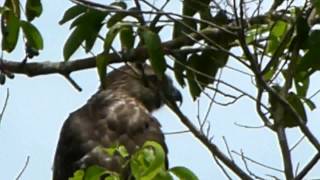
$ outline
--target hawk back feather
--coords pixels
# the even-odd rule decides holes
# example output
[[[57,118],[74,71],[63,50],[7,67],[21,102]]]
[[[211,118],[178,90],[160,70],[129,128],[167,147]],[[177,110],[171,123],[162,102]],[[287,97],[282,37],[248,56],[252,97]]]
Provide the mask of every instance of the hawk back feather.
[[[65,122],[62,128],[54,161],[53,176],[53,180],[66,180],[71,177],[76,170],[94,165],[104,167],[109,170],[118,172],[126,176],[130,174],[128,168],[121,167],[122,159],[118,156],[109,156],[101,150],[101,147],[109,147],[116,144],[120,145],[124,145],[130,154],[134,153],[146,140],[152,140],[161,144],[167,154],[167,149],[161,127],[156,118],[151,115],[152,111],[159,108],[163,104],[161,98],[163,92],[168,91],[164,89],[174,89],[170,81],[163,82],[153,79],[155,75],[150,67],[145,64],[143,74],[138,70],[126,65],[110,73],[106,77],[106,88],[100,90],[90,98],[86,104],[76,111],[71,114]]]

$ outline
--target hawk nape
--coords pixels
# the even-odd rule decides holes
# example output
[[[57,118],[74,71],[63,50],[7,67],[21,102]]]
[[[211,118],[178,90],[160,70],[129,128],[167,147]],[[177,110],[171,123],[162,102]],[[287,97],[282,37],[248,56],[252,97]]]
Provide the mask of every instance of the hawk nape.
[[[164,136],[160,128],[160,124],[151,114],[152,111],[160,108],[163,104],[163,98],[168,98],[181,101],[182,99],[180,92],[174,87],[170,78],[166,76],[159,79],[149,65],[144,65],[136,66],[130,65],[126,65],[113,71],[106,76],[106,88],[100,90],[90,98],[86,104],[76,111],[70,114],[69,118],[65,122],[62,128],[54,160],[53,175],[53,180],[66,180],[71,177],[76,170],[94,165],[102,166],[109,170],[115,171],[120,173],[126,177],[130,174],[128,169],[121,166],[120,157],[114,156],[110,157],[105,153],[100,150],[96,147],[109,147],[115,144],[124,145],[130,154],[134,153],[145,141],[150,140],[155,141],[161,144],[167,153],[167,148],[164,140]]]

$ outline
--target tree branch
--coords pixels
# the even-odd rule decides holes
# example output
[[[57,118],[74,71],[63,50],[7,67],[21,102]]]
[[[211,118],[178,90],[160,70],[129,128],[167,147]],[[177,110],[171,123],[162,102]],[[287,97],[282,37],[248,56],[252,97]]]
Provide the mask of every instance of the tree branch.
[[[236,164],[230,159],[214,144],[203,134],[198,131],[198,130],[191,122],[180,110],[175,103],[170,102],[172,101],[166,100],[166,103],[171,110],[178,116],[183,124],[188,127],[188,128],[196,138],[202,142],[208,149],[210,151],[213,158],[216,157],[222,162],[237,175],[242,179],[251,180],[253,179],[246,173]]]
[[[283,158],[282,158],[284,166],[284,170],[286,178],[287,179],[293,179],[294,176],[293,173],[292,158],[291,160],[290,148],[289,150],[287,139],[284,128],[282,127],[277,127],[276,131],[278,139],[278,140],[280,147],[282,155]]]
[[[122,59],[118,55],[118,53],[112,53],[108,54],[103,52],[95,56],[64,62],[48,62],[38,63],[34,62],[28,63],[21,65],[21,63],[10,60],[0,59],[3,61],[2,65],[4,69],[14,73],[20,74],[24,74],[30,77],[41,75],[53,74],[57,73],[62,75],[69,74],[72,72],[88,69],[96,66],[95,58],[100,55],[105,55],[109,56],[108,64],[124,62],[126,61],[133,62],[138,62],[146,60],[148,57],[147,49],[144,47],[138,47],[131,52],[123,56],[127,59]],[[165,54],[171,54],[173,50],[177,50],[184,46],[191,45],[195,44],[194,40],[201,40],[202,36],[199,34],[209,35],[212,37],[218,37],[225,33],[220,30],[211,28],[210,29],[206,29],[197,33],[192,33],[187,37],[181,37],[162,43],[162,46]]]

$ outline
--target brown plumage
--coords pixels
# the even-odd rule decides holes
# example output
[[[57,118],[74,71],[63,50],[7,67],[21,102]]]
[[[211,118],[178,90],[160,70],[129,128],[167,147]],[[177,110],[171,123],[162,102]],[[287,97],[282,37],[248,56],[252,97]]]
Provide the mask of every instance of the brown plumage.
[[[76,111],[70,114],[69,118],[65,122],[62,128],[54,161],[53,176],[53,180],[66,180],[73,175],[74,171],[93,165],[98,165],[113,171],[117,171],[127,177],[130,170],[127,168],[123,169],[121,166],[121,158],[117,156],[108,157],[106,153],[101,151],[101,147],[109,147],[116,144],[125,146],[130,154],[134,153],[145,141],[152,140],[160,143],[167,153],[167,148],[164,140],[164,136],[160,128],[160,124],[151,114],[151,112],[161,107],[163,103],[163,97],[167,97],[182,101],[181,94],[174,87],[170,79],[166,76],[160,80],[148,65],[134,66],[126,65],[110,73],[106,77],[106,88],[100,90],[90,98],[86,104]]]

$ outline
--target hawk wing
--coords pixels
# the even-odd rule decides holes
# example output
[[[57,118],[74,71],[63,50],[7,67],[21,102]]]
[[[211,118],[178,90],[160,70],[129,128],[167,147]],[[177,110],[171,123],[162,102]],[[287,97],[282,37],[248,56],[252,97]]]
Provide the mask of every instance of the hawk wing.
[[[167,148],[164,141],[164,137],[162,133],[158,122],[149,112],[145,107],[133,98],[124,96],[120,97],[112,97],[112,93],[100,91],[89,100],[88,103],[78,110],[71,114],[64,124],[61,133],[54,161],[53,180],[66,180],[73,175],[74,171],[93,165],[98,165],[117,172],[126,171],[121,168],[121,158],[116,156],[108,157],[106,153],[102,152],[100,147],[109,147],[116,144],[120,144],[125,146],[130,154],[136,151],[138,147],[148,140],[152,140],[161,144],[167,153]],[[128,174],[128,172],[123,173]]]

